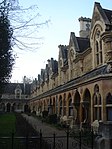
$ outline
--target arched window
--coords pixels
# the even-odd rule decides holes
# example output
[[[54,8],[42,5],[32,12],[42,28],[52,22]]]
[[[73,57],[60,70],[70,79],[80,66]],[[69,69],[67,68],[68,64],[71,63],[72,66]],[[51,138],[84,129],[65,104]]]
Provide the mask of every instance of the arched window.
[[[80,102],[81,98],[79,93],[77,89],[74,96],[73,104],[75,109],[74,117],[75,115],[75,123],[78,124],[80,123],[81,116],[80,107],[81,107]]]
[[[15,94],[15,98],[20,99],[21,97],[21,89],[16,89]]]
[[[94,93],[99,92],[99,86],[96,84],[94,87]]]
[[[72,103],[72,99],[70,97],[69,102],[69,116],[73,116],[73,108]]]
[[[96,62],[98,66],[99,64],[99,52],[98,41],[96,41]]]
[[[59,109],[60,113],[58,114],[62,115],[62,99],[60,99],[60,111]]]
[[[97,95],[96,97],[94,94],[94,105],[97,105],[98,101]]]
[[[63,115],[66,115],[66,98],[64,98],[63,103]]]
[[[107,97],[106,98],[106,104],[112,104],[112,98],[111,93],[108,93]]]
[[[101,95],[99,95],[99,104],[100,106],[102,102],[101,99]]]
[[[106,111],[107,117],[107,121],[112,121],[112,97],[111,93],[108,93],[106,97]]]
[[[22,90],[21,89],[20,85],[18,84],[15,90],[15,98],[17,99],[21,99]]]
[[[96,84],[94,88],[93,102],[93,112],[94,110],[93,115],[94,120],[102,120],[102,113],[101,115],[102,111],[101,113],[102,107],[102,101],[101,96],[99,92],[99,86]]]
[[[56,94],[56,98],[55,103],[56,101],[55,105],[56,103],[56,115],[58,112],[58,96]]]
[[[101,65],[103,62],[102,49],[102,41],[100,37],[101,33],[102,32],[98,29],[96,29],[95,40],[94,38],[95,42],[95,60],[96,66]]]
[[[60,94],[59,101],[59,115],[63,116],[62,115],[62,96]]]
[[[89,122],[90,124],[91,118],[91,96],[90,92],[88,88],[86,88],[83,95],[82,107],[83,105],[82,109],[83,113],[82,111],[82,121],[85,122]]]

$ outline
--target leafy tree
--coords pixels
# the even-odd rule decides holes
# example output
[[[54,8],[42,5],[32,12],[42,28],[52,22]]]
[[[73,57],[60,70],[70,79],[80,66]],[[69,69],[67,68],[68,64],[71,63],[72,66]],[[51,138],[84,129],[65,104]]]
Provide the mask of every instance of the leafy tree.
[[[5,11],[4,6],[3,8],[4,4],[1,4],[0,9],[0,94],[2,93],[3,89],[5,83],[9,82],[10,76],[11,78],[11,73],[15,58],[14,57],[12,50],[12,40],[13,30],[11,26],[10,25],[10,20],[9,22],[7,11]]]

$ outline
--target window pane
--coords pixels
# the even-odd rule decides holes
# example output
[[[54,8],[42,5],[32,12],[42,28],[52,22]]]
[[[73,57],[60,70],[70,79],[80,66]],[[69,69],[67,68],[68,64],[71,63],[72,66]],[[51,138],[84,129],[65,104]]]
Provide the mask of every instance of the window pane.
[[[99,120],[103,119],[102,118],[101,111],[101,106],[99,109]]]
[[[96,57],[97,65],[99,65],[99,54],[96,54]]]
[[[106,109],[107,113],[107,121],[112,121],[112,107],[109,107]]]
[[[99,52],[98,43],[96,40],[96,52]]]
[[[103,61],[102,56],[102,50],[100,53],[100,63],[104,62]]]
[[[97,118],[97,108],[94,108],[94,120],[98,119]]]

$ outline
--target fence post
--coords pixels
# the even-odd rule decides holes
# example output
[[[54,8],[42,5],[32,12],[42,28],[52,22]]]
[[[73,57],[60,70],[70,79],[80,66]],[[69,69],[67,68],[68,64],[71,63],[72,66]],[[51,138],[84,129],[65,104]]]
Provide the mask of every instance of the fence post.
[[[91,142],[92,147],[91,148],[93,149],[94,143],[94,136],[93,129],[92,127],[91,134],[92,144]]]
[[[12,138],[10,139],[12,139],[11,143],[12,149],[14,149],[14,133],[12,131]]]
[[[67,133],[66,131],[67,135],[67,149],[69,149],[69,126],[67,129]]]
[[[28,134],[26,134],[26,149],[28,149]]]
[[[55,138],[56,136],[54,132],[53,137],[53,149],[55,149]]]
[[[82,131],[80,129],[79,134],[79,149],[81,149],[82,137],[81,139],[82,135]]]
[[[40,149],[42,149],[42,133],[40,128]]]

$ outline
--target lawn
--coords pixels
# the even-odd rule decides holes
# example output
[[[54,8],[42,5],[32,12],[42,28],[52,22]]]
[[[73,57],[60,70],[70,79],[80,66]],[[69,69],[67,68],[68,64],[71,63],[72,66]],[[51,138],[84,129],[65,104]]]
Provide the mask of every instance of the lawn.
[[[20,115],[22,114],[12,113],[6,113],[4,114],[0,114],[0,149],[23,149],[27,148],[31,149],[35,149],[39,148],[40,143],[40,139],[29,139],[29,136],[30,137],[34,136],[38,136],[39,134],[33,129],[31,125],[29,125],[25,119]],[[47,149],[47,145],[45,142],[46,149]],[[42,149],[44,149],[43,146]],[[28,139],[27,138],[28,136]],[[28,141],[29,140],[29,143]]]
[[[11,114],[5,113],[7,114],[0,114],[0,136],[11,136],[12,132],[15,132],[15,125],[16,119],[15,115],[10,113]]]

